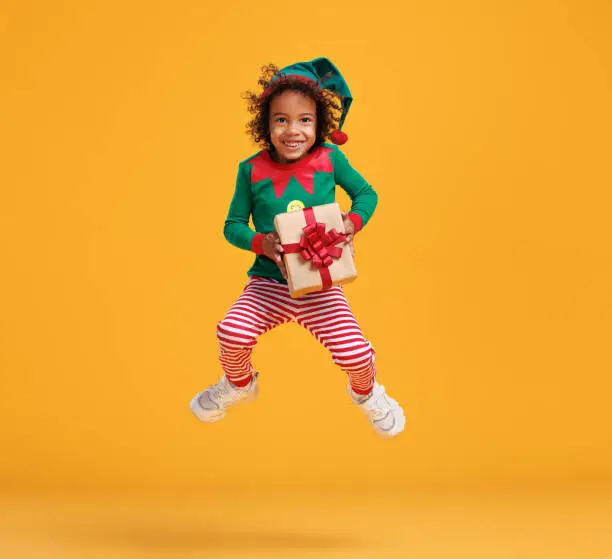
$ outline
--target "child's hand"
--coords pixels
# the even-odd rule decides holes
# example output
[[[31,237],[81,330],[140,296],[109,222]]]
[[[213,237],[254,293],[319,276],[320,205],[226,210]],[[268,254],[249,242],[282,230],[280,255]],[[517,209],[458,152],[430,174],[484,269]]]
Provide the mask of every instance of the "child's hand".
[[[342,217],[347,238],[347,243],[351,251],[351,254],[354,256],[355,253],[353,241],[354,238],[355,228],[354,224],[346,212],[341,212]]]
[[[282,257],[283,249],[278,234],[274,232],[266,235],[262,241],[262,249],[265,256],[276,262],[285,280],[287,280],[287,274],[284,262],[283,263]]]
[[[347,212],[342,211],[341,213],[347,238],[347,243],[351,244],[352,243],[355,231],[355,227],[352,221],[348,216]]]

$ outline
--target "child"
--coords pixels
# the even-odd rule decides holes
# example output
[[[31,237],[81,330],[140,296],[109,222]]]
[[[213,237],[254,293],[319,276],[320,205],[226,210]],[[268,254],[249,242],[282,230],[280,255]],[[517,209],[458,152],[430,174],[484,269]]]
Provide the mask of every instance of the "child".
[[[239,164],[236,187],[224,228],[225,237],[232,245],[256,253],[255,261],[248,272],[249,280],[243,292],[217,327],[217,338],[220,345],[220,362],[224,373],[219,382],[196,395],[189,406],[196,417],[204,422],[213,422],[223,418],[228,407],[239,402],[253,401],[258,394],[258,374],[251,365],[251,353],[260,336],[278,325],[293,321],[305,327],[330,351],[333,361],[349,375],[348,391],[354,403],[364,412],[375,431],[384,438],[394,437],[404,429],[405,421],[403,410],[376,381],[375,352],[369,341],[365,339],[340,286],[292,299],[289,294],[280,240],[274,229],[273,220],[277,214],[335,202],[335,185],[340,185],[352,199],[351,213],[342,215],[351,251],[353,238],[369,221],[377,204],[377,193],[351,165],[337,146],[346,142],[347,136],[340,130],[352,101],[351,93],[337,69],[328,59],[318,58],[309,62],[294,64],[280,71],[275,65],[266,66],[258,83],[263,87],[262,93],[247,92],[249,111],[255,116],[247,126],[255,142],[266,148]],[[252,215],[255,232],[248,224]],[[334,144],[324,143],[329,136]]]

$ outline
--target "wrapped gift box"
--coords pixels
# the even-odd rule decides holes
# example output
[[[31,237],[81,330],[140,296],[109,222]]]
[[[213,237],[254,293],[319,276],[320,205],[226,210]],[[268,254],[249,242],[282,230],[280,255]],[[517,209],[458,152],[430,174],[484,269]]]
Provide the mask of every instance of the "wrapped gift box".
[[[357,275],[351,251],[345,239],[345,230],[340,208],[336,202],[302,210],[280,214],[275,217],[274,225],[284,249],[283,259],[287,270],[289,291],[292,298],[298,298],[309,293],[321,291],[335,285],[344,284],[354,281]]]

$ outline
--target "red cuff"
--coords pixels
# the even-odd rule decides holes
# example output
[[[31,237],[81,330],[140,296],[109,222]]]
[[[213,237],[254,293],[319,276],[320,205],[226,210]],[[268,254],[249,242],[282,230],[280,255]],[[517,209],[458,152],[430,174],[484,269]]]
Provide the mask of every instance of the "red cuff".
[[[349,219],[353,222],[355,229],[355,233],[359,232],[362,229],[363,223],[362,217],[355,213],[349,213],[348,215]]]
[[[262,242],[266,235],[262,233],[256,233],[252,240],[251,246],[251,250],[254,252],[259,255],[263,255]]]

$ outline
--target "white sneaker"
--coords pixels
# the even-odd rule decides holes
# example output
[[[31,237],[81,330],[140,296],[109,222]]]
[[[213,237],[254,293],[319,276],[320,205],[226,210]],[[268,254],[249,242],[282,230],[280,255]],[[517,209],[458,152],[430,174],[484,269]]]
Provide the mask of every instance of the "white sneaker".
[[[369,397],[356,394],[351,388],[349,383],[348,391],[353,401],[362,411],[367,416],[370,423],[379,436],[385,438],[392,438],[404,430],[405,424],[405,418],[404,413],[400,405],[386,394],[384,386],[379,385],[375,380],[372,392]]]
[[[190,404],[190,409],[199,420],[206,422],[215,422],[221,419],[225,416],[227,408],[235,404],[242,402],[246,403],[254,400],[258,394],[258,385],[257,381],[258,373],[255,373],[249,385],[242,388],[234,386],[230,383],[225,375],[214,385],[196,395],[192,400]]]

